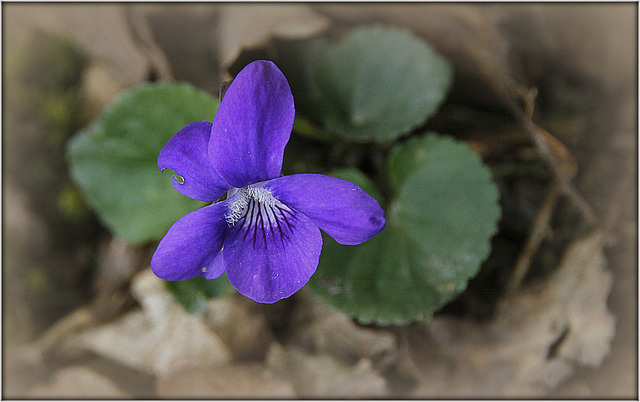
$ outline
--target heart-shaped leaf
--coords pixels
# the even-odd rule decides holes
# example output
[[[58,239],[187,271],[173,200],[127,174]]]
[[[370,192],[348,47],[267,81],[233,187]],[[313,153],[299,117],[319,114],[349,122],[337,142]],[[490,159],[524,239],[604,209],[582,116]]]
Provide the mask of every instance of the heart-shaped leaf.
[[[225,273],[219,278],[208,280],[201,276],[198,276],[187,280],[177,281],[165,281],[165,286],[173,295],[176,300],[184,307],[186,311],[194,313],[201,313],[205,311],[205,300],[208,299],[225,296],[231,293],[234,289],[228,281]]]
[[[292,86],[301,106],[302,113],[322,123],[327,130],[348,141],[373,141],[382,143],[391,141],[421,125],[434,114],[445,97],[452,79],[452,70],[448,62],[423,41],[407,31],[396,28],[377,26],[356,28],[341,43],[333,44],[323,38],[307,42],[302,46],[303,77],[297,76],[303,83],[296,83],[292,77]]]
[[[366,323],[397,324],[429,320],[435,311],[466,288],[468,280],[476,275],[483,260],[489,255],[491,236],[495,233],[500,213],[497,188],[492,182],[489,170],[468,146],[448,138],[432,134],[423,137],[413,138],[398,146],[388,160],[388,173],[394,194],[386,209],[387,227],[377,236],[358,246],[342,246],[326,235],[319,267],[312,280],[313,289],[329,303]],[[355,183],[367,186],[372,183]]]
[[[170,179],[159,171],[157,161],[159,152],[172,136],[189,123],[204,120],[212,120],[219,102],[208,94],[185,84],[145,84],[117,99],[87,130],[76,135],[69,143],[67,153],[72,178],[79,186],[88,204],[96,211],[103,222],[116,234],[132,244],[137,244],[160,238],[177,219],[204,204],[181,195],[173,187]]]

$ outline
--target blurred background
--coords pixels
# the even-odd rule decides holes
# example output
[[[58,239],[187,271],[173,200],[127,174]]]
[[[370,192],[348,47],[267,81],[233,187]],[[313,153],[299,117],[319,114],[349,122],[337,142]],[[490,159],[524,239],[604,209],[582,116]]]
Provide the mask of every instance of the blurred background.
[[[55,4],[3,3],[3,388],[3,398],[262,397],[383,397],[438,398],[475,397],[637,398],[637,4],[183,4]],[[394,326],[361,325],[344,314],[318,304],[307,291],[275,305],[258,305],[236,294],[208,301],[203,314],[187,314],[150,272],[148,265],[155,243],[135,247],[112,235],[88,206],[70,176],[64,150],[71,136],[90,125],[120,92],[148,81],[185,81],[218,97],[220,86],[249,61],[259,58],[279,59],[286,43],[324,35],[337,39],[354,28],[369,24],[403,27],[431,45],[452,64],[454,75],[449,95],[426,127],[467,142],[491,168],[509,159],[529,177],[548,174],[516,162],[543,160],[534,142],[518,124],[517,112],[530,112],[534,122],[551,134],[577,167],[571,192],[545,204],[546,181],[499,182],[503,212],[499,233],[522,233],[512,254],[492,255],[488,260],[500,267],[488,272],[488,263],[457,299],[442,308],[429,323]],[[538,271],[531,273],[505,313],[486,306],[493,283],[505,284],[513,264],[547,204],[552,229],[542,230],[547,248],[536,254]],[[587,215],[595,222],[585,236],[578,236],[573,229]],[[562,305],[571,305],[570,318],[556,312]]]

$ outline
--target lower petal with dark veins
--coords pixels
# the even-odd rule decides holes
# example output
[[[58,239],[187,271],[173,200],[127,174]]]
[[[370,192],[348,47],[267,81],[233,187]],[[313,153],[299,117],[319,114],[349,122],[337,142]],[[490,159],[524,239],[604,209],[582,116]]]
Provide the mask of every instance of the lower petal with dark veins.
[[[223,253],[228,278],[232,285],[242,294],[258,302],[265,303],[272,303],[292,295],[305,285],[314,273],[317,267],[322,246],[322,239],[319,228],[304,215],[279,202],[267,204],[251,199],[248,203],[244,214],[228,229],[224,244]]]

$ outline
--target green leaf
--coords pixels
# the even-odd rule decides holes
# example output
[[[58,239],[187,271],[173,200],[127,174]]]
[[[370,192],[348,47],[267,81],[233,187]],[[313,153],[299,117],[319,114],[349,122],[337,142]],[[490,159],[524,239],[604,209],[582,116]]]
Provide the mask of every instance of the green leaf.
[[[201,276],[198,276],[187,280],[179,281],[165,281],[165,286],[173,295],[176,300],[189,312],[196,313],[200,313],[204,312],[205,308],[204,300],[207,299],[225,296],[233,291],[233,288],[226,277],[226,273],[219,278],[208,280]]]
[[[388,175],[395,191],[386,211],[387,226],[380,234],[358,246],[342,246],[326,235],[319,267],[311,282],[313,290],[329,303],[366,323],[397,324],[429,320],[435,311],[466,288],[468,280],[476,275],[482,262],[489,254],[491,236],[495,233],[500,213],[497,188],[492,182],[489,170],[468,146],[448,138],[432,134],[423,137],[413,138],[397,147],[388,160]]]
[[[335,140],[334,136],[326,132],[315,127],[308,121],[300,117],[296,117],[294,121],[293,131],[309,139],[324,142],[331,142]]]
[[[96,211],[103,222],[116,234],[132,244],[138,244],[160,238],[174,222],[185,214],[206,204],[188,198],[178,193],[173,187],[169,176],[160,172],[157,166],[157,157],[162,148],[174,134],[191,122],[206,120],[212,121],[218,102],[208,94],[185,84],[145,84],[117,99],[87,130],[76,135],[69,143],[67,153],[71,175],[80,188],[88,204]]]
[[[335,45],[324,39],[318,39],[305,44],[303,60],[305,71],[303,88],[306,93],[302,97],[303,113],[319,121],[329,130],[345,140],[360,142],[371,141],[383,143],[391,141],[421,125],[436,112],[447,92],[452,79],[452,69],[447,61],[440,56],[427,44],[407,31],[389,27],[371,26],[353,30],[341,43]]]

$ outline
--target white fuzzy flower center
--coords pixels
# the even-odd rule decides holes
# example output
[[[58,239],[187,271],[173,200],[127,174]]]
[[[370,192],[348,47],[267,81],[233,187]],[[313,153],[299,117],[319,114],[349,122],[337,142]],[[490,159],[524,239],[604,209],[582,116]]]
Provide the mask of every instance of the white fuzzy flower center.
[[[245,215],[248,209],[250,202],[257,202],[260,206],[269,208],[270,209],[275,206],[284,206],[281,202],[276,199],[269,190],[262,187],[252,187],[247,187],[230,191],[229,196],[235,195],[235,200],[230,204],[228,213],[224,216],[227,222],[231,227],[242,217]]]

